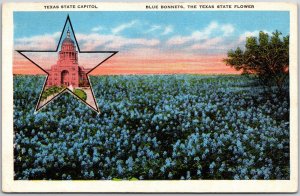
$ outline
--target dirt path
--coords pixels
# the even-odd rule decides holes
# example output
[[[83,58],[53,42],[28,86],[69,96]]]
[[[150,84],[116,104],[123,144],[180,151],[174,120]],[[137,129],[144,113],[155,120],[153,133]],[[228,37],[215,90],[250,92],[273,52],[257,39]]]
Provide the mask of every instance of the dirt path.
[[[82,87],[82,91],[83,89],[84,91],[87,95],[87,99],[86,102],[90,105],[94,107],[95,107],[95,103],[93,97],[93,95],[90,88],[84,89]]]

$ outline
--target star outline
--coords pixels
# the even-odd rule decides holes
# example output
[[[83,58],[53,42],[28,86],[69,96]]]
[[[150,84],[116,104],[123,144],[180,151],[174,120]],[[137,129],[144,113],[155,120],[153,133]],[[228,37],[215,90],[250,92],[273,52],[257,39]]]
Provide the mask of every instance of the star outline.
[[[55,50],[14,50],[20,54],[36,66],[46,73],[46,78],[44,82],[43,87],[40,93],[38,101],[34,112],[36,113],[46,106],[62,94],[66,92],[68,92],[75,96],[77,98],[82,102],[88,106],[93,110],[99,114],[100,114],[100,109],[99,109],[97,101],[96,101],[92,85],[90,81],[89,74],[95,69],[105,62],[113,56],[117,54],[120,51],[81,51],[79,46],[71,20],[69,14],[68,14],[63,28],[61,32],[61,35],[59,41]],[[60,92],[50,99],[50,100],[40,107],[38,107],[41,101],[41,97],[45,89],[46,84],[48,80],[49,74],[47,71],[24,54],[22,53],[31,52],[58,52],[68,21],[71,28],[76,45],[79,53],[111,53],[111,55],[110,55],[103,60],[98,64],[91,69],[86,73],[85,74],[88,80],[89,87],[90,87],[94,103],[95,103],[96,109],[89,104],[84,100],[77,95],[68,88],[66,87]]]

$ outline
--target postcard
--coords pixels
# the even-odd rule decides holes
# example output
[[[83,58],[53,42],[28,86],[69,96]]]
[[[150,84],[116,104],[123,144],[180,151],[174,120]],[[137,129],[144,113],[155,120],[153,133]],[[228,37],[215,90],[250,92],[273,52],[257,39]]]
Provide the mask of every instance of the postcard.
[[[298,106],[297,5],[286,3],[251,3],[247,2],[221,3],[78,3],[45,3],[7,3],[3,4],[2,117],[2,191],[7,192],[138,192],[151,193],[245,192],[296,192],[298,188]]]

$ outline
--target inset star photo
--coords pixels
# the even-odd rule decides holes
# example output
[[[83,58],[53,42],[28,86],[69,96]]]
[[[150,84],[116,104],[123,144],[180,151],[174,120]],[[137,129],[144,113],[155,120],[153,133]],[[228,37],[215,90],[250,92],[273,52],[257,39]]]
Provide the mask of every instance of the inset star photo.
[[[47,76],[43,90],[41,93],[36,109],[37,111],[48,104],[62,93],[71,93],[97,112],[99,112],[99,109],[97,105],[89,82],[88,73],[115,54],[118,52],[116,51],[84,51],[80,52],[79,46],[77,42],[69,16],[67,16],[57,47],[55,51],[39,50],[16,50],[20,54],[46,74]],[[80,56],[86,56],[86,61],[81,61],[79,66],[79,60]],[[91,60],[94,64],[85,63]],[[91,56],[91,54],[97,54],[97,56]],[[53,55],[57,55],[57,59],[55,59]]]

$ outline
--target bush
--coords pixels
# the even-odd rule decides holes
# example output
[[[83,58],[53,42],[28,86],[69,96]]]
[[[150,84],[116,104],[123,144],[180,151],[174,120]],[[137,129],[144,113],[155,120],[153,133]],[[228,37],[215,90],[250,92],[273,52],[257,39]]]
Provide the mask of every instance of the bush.
[[[274,86],[277,87],[277,91],[282,94],[286,96],[288,89],[289,65],[289,36],[284,36],[278,31],[273,32],[271,36],[267,33],[260,31],[259,36],[257,37],[251,36],[247,37],[244,51],[239,47],[235,50],[230,50],[228,53],[228,58],[223,60],[230,66],[233,67],[237,70],[241,70],[245,74],[252,74],[257,76],[262,85],[269,87],[265,89],[271,89],[270,87]]]
[[[86,101],[87,97],[87,94],[81,89],[75,89],[74,92],[74,94],[78,96],[80,98]]]

